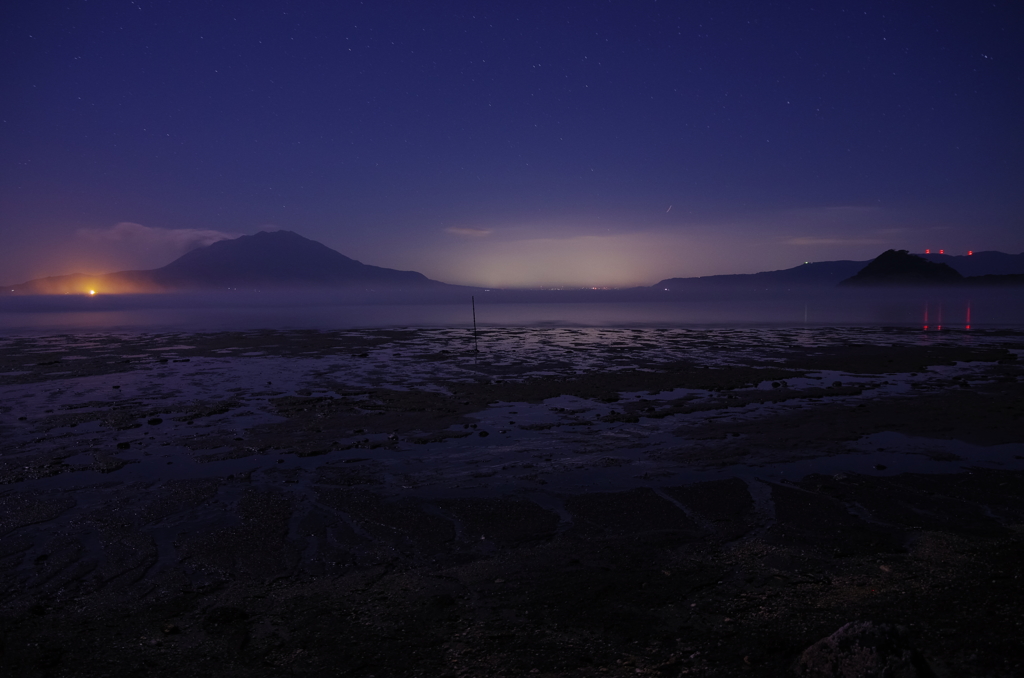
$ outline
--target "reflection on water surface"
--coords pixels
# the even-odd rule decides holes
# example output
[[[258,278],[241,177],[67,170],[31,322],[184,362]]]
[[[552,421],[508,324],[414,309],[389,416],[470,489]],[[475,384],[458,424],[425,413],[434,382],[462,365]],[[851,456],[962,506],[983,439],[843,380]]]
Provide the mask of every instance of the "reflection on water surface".
[[[1024,296],[1010,291],[948,292],[943,295],[926,290],[850,291],[814,290],[804,293],[727,295],[723,294],[652,301],[649,292],[630,300],[628,291],[613,292],[600,300],[578,301],[570,295],[502,292],[476,294],[477,320],[480,326],[570,327],[801,326],[917,326],[926,330],[1024,325]],[[294,328],[331,329],[394,327],[467,327],[473,323],[470,293],[463,302],[429,303],[353,303],[352,298],[322,294],[208,295],[158,295],[97,298],[34,297],[0,299],[0,331],[7,333],[36,333],[110,329],[159,331],[174,330],[214,331],[265,328],[288,329]]]

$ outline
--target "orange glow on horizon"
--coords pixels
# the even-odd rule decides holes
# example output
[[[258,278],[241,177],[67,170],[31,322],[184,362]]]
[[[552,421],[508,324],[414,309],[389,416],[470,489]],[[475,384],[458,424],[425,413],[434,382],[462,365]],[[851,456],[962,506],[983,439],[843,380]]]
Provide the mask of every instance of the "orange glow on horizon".
[[[78,295],[92,297],[128,294],[149,294],[162,293],[170,291],[150,283],[117,276],[72,274],[34,280],[23,286],[20,294],[39,295]]]

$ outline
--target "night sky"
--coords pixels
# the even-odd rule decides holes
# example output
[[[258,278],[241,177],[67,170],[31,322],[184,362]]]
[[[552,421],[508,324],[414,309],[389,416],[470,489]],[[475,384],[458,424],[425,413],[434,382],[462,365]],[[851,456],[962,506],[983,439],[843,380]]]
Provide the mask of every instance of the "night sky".
[[[9,0],[0,11],[0,282],[11,283],[42,275],[158,267],[198,243],[270,229],[294,230],[366,263],[415,270],[447,282],[502,286],[651,284],[664,277],[771,270],[817,260],[871,258],[887,248],[1024,251],[1024,6],[1019,2],[596,2],[258,2]]]

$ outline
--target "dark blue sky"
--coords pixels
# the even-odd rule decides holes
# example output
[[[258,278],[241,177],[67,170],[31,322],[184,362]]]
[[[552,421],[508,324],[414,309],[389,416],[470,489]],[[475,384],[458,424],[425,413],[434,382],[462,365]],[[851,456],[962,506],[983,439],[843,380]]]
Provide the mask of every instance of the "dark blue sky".
[[[35,275],[162,265],[194,243],[269,228],[294,230],[368,263],[417,270],[446,281],[499,285],[651,283],[666,276],[781,269],[808,260],[872,257],[887,247],[1024,250],[1024,10],[1020,3],[762,2],[361,2],[14,1],[0,9],[0,279],[12,283]]]

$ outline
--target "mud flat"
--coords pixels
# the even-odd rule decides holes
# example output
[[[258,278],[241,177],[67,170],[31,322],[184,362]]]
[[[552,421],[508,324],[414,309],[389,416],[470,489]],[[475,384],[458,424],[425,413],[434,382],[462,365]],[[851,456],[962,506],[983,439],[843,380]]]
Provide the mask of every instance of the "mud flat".
[[[713,676],[793,674],[802,651],[851,621],[899,625],[918,676],[1018,676],[1024,674],[1020,610],[1024,609],[1024,332],[860,328],[665,330],[509,328],[482,331],[476,353],[470,332],[444,329],[72,335],[0,338],[0,674],[15,676]]]

